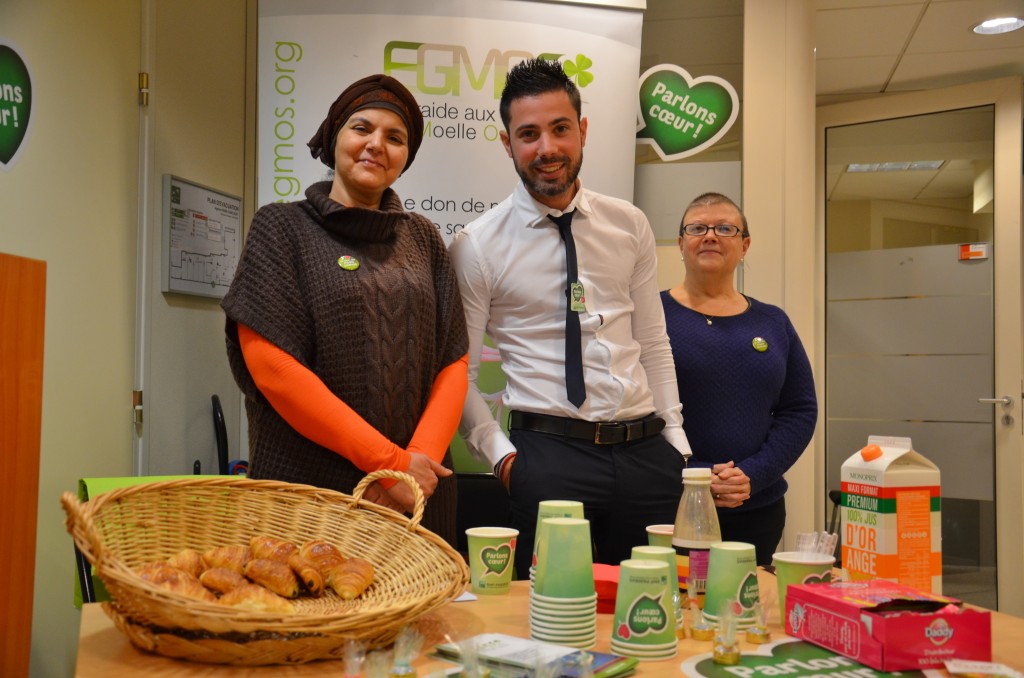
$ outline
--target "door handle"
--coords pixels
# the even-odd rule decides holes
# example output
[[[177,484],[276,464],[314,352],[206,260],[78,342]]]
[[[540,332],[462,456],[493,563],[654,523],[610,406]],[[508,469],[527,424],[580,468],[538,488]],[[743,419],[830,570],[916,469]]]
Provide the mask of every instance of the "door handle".
[[[1000,404],[1007,408],[1012,407],[1013,405],[1013,398],[1010,396],[1006,396],[999,398],[978,398],[978,403],[989,404]]]

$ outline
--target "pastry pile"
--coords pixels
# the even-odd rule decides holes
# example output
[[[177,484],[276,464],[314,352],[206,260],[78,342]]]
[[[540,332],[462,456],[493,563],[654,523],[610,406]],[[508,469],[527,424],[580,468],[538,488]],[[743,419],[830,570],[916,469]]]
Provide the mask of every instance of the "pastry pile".
[[[319,598],[328,587],[344,600],[353,600],[362,594],[373,582],[374,571],[372,564],[362,558],[347,558],[333,545],[323,540],[309,540],[300,547],[293,543],[267,536],[253,536],[248,546],[233,545],[213,548],[203,553],[187,548],[164,561],[145,563],[137,571],[142,579],[160,587],[193,598],[261,612],[287,613],[295,610],[290,600],[305,595]]]

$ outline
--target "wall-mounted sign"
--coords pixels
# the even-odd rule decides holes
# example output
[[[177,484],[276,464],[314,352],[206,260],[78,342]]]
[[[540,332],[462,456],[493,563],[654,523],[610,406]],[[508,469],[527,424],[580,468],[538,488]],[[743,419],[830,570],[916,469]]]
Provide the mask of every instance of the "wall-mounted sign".
[[[695,154],[711,146],[725,134],[737,118],[739,110],[739,98],[731,84],[715,76],[691,77],[687,71],[675,65],[663,64],[648,69],[640,78],[637,143],[651,143],[663,161],[678,160]]]
[[[162,253],[162,291],[221,298],[225,295],[234,276],[242,248],[241,229],[241,198],[169,174],[163,176]]]
[[[24,61],[14,49],[6,44],[0,43],[0,166],[7,170],[12,166],[21,149],[28,132],[32,100],[32,87],[29,71]]]
[[[966,261],[980,259],[988,259],[990,256],[991,243],[983,242],[977,243],[967,243],[958,245],[958,259],[961,261]]]

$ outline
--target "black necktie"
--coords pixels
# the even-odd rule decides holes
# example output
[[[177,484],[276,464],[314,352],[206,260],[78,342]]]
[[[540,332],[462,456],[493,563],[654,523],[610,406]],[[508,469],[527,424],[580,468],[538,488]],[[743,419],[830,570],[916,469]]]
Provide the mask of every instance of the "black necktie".
[[[583,375],[581,330],[578,312],[572,309],[572,288],[578,281],[576,249],[571,230],[571,224],[574,210],[557,217],[549,214],[548,216],[558,227],[565,246],[567,269],[567,279],[565,291],[566,301],[565,358],[565,370],[567,398],[578,409],[586,399],[586,389]]]

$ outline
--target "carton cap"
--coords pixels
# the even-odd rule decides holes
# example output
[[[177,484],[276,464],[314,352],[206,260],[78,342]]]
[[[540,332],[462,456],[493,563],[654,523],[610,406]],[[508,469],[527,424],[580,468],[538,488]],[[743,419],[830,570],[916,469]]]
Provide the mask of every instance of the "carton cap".
[[[871,461],[882,456],[883,452],[880,446],[876,444],[869,444],[860,450],[861,457],[866,461]]]

